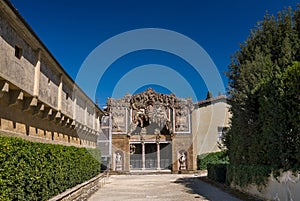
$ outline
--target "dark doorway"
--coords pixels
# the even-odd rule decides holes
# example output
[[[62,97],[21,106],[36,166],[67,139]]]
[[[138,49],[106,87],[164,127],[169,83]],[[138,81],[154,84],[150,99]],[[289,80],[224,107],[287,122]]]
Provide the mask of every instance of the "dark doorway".
[[[157,167],[157,144],[153,143],[146,143],[145,146],[145,168],[150,169],[156,169]]]
[[[130,155],[130,168],[133,169],[141,169],[142,167],[142,145],[140,144],[132,144],[135,146],[135,150],[133,154]]]
[[[171,169],[172,163],[172,145],[168,143],[161,143],[160,146],[160,165],[161,169]]]

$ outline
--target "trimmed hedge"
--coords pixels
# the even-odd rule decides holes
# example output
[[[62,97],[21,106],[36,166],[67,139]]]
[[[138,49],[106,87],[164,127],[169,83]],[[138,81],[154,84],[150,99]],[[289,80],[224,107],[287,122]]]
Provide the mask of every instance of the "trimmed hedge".
[[[221,183],[225,183],[226,181],[227,165],[228,164],[208,164],[207,166],[208,174],[208,178],[209,178],[213,180],[217,181]]]
[[[228,157],[224,155],[226,154],[223,152],[213,152],[215,153],[211,153],[199,155],[197,157],[197,166],[198,170],[207,170],[207,165],[210,164],[228,164]]]
[[[32,142],[17,138],[6,137],[0,136],[0,201],[19,200],[46,200],[74,186],[90,179],[100,173],[100,161],[101,155],[99,150],[95,149],[77,148],[78,147],[38,143]]]
[[[262,165],[244,164],[246,165],[241,165],[237,166],[233,165],[228,165],[227,170],[227,182],[231,184],[240,186],[241,187],[245,187],[250,184],[256,184],[260,187],[266,185],[268,179],[272,173],[272,170],[270,166]],[[275,176],[279,176],[279,172],[273,172],[274,177]]]

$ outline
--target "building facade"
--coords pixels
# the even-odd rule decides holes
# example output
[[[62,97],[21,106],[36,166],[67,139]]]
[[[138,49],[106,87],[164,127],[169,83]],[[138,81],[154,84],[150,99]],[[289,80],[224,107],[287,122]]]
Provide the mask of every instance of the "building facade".
[[[101,131],[100,122],[104,112],[82,91],[65,71],[18,12],[8,0],[0,0],[0,133],[6,135],[22,137],[34,141],[86,147],[96,147],[97,139]]]
[[[228,126],[230,117],[228,103],[227,105],[225,96],[219,96],[212,99],[201,101],[195,104],[189,99],[178,98],[173,94],[169,95],[158,93],[150,88],[141,93],[132,95],[128,94],[124,97],[120,99],[108,99],[107,109],[111,116],[112,152],[112,158],[111,169],[115,171],[152,170],[170,170],[173,172],[189,172],[197,169],[197,155],[220,151],[220,144],[222,135]]]
[[[129,94],[120,99],[108,99],[106,111],[101,110],[76,84],[65,71],[18,12],[8,0],[0,0],[0,134],[22,137],[34,141],[86,147],[100,147],[103,155],[103,162],[111,169],[117,171],[150,170],[170,170],[174,172],[185,172],[197,170],[197,155],[218,151],[220,140],[229,123],[230,114],[228,105],[224,96],[220,96],[215,98],[194,103],[189,98],[179,98],[172,94],[162,94],[150,89],[138,94],[131,95]]]
[[[178,98],[173,94],[169,95],[157,93],[150,88],[142,93],[131,95],[127,95],[121,99],[108,99],[107,108],[112,118],[112,146],[113,152],[112,169],[119,171],[144,170],[157,170],[168,169],[174,172],[196,170],[196,142],[195,137],[192,132],[192,125],[191,116],[194,106],[191,99],[182,99]]]
[[[194,111],[192,113],[193,129],[193,135],[197,136],[197,155],[207,154],[208,153],[220,151],[220,146],[222,146],[222,138],[228,128],[229,128],[231,115],[230,110],[230,105],[227,100],[226,96],[218,96],[207,100],[203,100],[196,103]]]

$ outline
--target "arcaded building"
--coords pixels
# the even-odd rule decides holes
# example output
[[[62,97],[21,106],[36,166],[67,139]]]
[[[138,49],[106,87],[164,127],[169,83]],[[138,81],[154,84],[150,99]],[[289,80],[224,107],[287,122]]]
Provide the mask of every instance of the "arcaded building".
[[[100,121],[104,113],[85,93],[66,72],[18,12],[8,0],[0,0],[0,134],[25,138],[29,140],[47,143],[53,143],[71,146],[90,147],[96,147],[97,139],[101,131],[100,125]]]

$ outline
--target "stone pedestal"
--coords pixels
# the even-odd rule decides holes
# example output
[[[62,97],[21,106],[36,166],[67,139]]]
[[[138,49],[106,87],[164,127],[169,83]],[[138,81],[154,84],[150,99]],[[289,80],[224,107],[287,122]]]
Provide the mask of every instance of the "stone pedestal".
[[[116,171],[122,171],[122,164],[116,164],[115,172]]]

